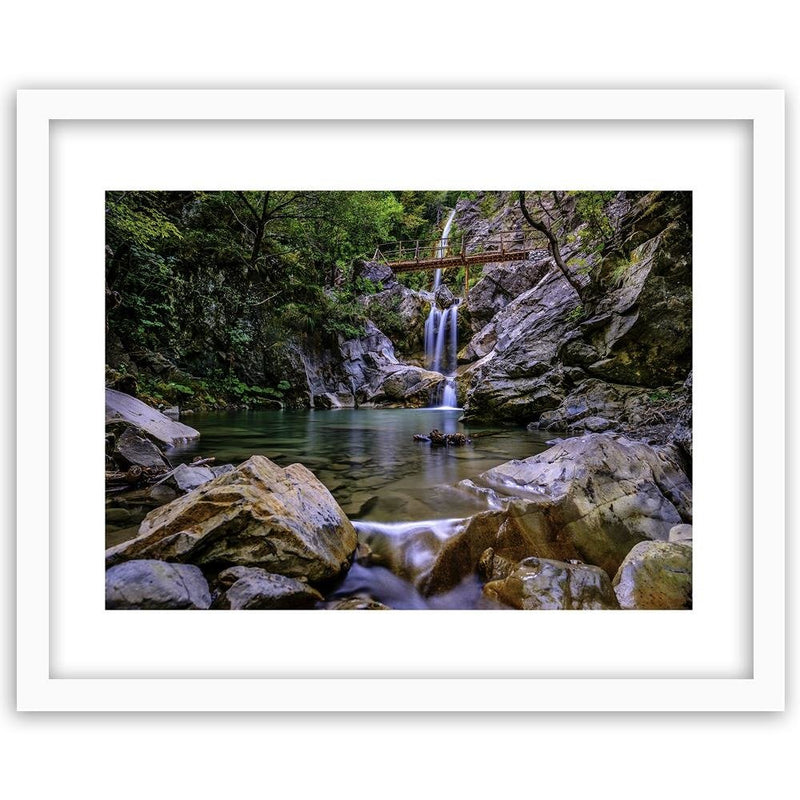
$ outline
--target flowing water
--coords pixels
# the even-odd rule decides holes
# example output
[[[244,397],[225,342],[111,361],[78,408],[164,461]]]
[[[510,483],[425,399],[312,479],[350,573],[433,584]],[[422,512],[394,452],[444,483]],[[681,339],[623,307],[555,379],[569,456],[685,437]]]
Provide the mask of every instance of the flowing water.
[[[369,597],[396,609],[449,608],[463,609],[481,607],[481,584],[476,575],[469,576],[462,584],[441,595],[423,597],[417,586],[445,541],[459,532],[468,517],[488,508],[485,498],[455,486],[460,480],[476,478],[480,473],[510,459],[524,458],[546,450],[549,434],[517,428],[492,428],[463,425],[459,409],[359,409],[292,411],[253,411],[195,415],[187,420],[202,433],[200,439],[169,451],[171,462],[188,461],[199,455],[216,457],[217,463],[239,463],[254,454],[263,454],[282,466],[297,462],[303,463],[326,485],[355,526],[361,542],[372,550],[370,563],[355,563],[340,586],[331,589],[328,601],[356,596]],[[426,433],[435,428],[446,433],[465,432],[473,441],[464,447],[436,447],[413,440],[414,433]]]
[[[447,379],[441,385],[436,395],[432,397],[430,405],[442,409],[457,409],[457,398],[455,378],[458,351],[457,328],[458,300],[446,310],[440,310],[437,305],[435,294],[441,284],[442,269],[436,269],[434,275],[433,295],[431,299],[430,311],[426,319],[424,331],[424,342],[425,364],[428,369],[443,374]],[[443,258],[446,253],[450,230],[455,216],[455,208],[450,214],[445,224],[437,250],[438,257]]]

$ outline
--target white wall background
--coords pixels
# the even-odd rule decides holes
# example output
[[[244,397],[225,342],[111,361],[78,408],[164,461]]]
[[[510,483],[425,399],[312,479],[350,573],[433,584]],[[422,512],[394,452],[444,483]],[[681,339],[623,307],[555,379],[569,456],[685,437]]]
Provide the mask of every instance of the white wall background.
[[[788,93],[789,231],[795,220],[791,201],[797,190],[797,160],[791,151],[800,85],[793,29],[786,4],[772,0],[741,6],[681,0],[649,6],[639,1],[495,4],[435,3],[407,0],[390,6],[373,2],[284,2],[277,6],[233,0],[218,2],[52,3],[30,0],[6,6],[0,55],[2,70],[3,135],[0,245],[5,255],[4,283],[2,416],[7,419],[0,470],[0,502],[8,520],[4,540],[0,723],[3,788],[13,796],[36,797],[73,790],[83,798],[161,796],[217,797],[247,789],[271,795],[347,797],[355,794],[387,797],[498,793],[612,796],[643,792],[650,798],[720,794],[784,796],[792,784],[799,723],[792,682],[797,675],[796,647],[789,635],[789,711],[781,715],[625,715],[449,716],[19,715],[14,711],[13,372],[14,91],[18,88],[256,87],[699,88],[785,88]],[[790,581],[790,635],[798,607]],[[799,443],[790,418],[790,454]],[[796,281],[790,280],[792,305],[797,306]],[[789,576],[797,554],[790,543]]]

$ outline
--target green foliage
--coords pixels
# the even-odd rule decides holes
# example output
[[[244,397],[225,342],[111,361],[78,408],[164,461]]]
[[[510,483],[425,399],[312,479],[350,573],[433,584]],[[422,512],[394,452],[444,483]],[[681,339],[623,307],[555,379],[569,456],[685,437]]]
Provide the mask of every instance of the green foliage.
[[[582,319],[585,313],[585,309],[582,305],[578,305],[568,313],[567,318],[568,322],[573,323],[577,323],[581,319]]]
[[[116,191],[106,193],[106,251],[107,329],[113,352],[130,354],[134,362],[148,364],[148,353],[157,353],[179,368],[180,377],[166,381],[164,369],[155,376],[140,368],[139,385],[142,395],[160,403],[183,403],[199,408],[214,408],[229,402],[254,403],[272,401],[282,392],[294,403],[290,374],[294,366],[286,351],[295,339],[309,337],[324,344],[363,335],[368,318],[358,297],[384,291],[382,284],[354,277],[354,263],[371,257],[377,243],[437,237],[449,209],[457,202],[462,192],[232,191],[200,192]],[[431,274],[414,272],[400,278],[416,288],[430,288]],[[389,309],[381,321],[388,329],[403,329],[395,309]]]

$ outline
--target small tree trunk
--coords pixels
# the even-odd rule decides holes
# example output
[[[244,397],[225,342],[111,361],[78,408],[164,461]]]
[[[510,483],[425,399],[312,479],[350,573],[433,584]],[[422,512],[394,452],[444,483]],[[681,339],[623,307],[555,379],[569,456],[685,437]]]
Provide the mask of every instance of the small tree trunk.
[[[570,275],[567,267],[563,261],[560,252],[560,246],[555,236],[547,225],[542,222],[537,221],[532,217],[525,204],[525,191],[519,191],[519,205],[525,219],[534,229],[544,234],[549,243],[550,249],[556,264],[565,278],[575,291],[583,303],[585,298],[582,289],[575,279]]]

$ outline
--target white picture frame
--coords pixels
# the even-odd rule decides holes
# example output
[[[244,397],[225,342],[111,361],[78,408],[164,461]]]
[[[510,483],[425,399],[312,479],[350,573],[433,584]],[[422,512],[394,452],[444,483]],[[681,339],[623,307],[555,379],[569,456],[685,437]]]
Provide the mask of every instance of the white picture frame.
[[[779,711],[784,705],[784,99],[776,90],[246,90],[26,90],[18,93],[18,525],[17,702],[22,711]],[[259,163],[245,164],[240,153],[213,150],[213,141],[239,142],[236,127],[245,127],[242,150],[274,141],[313,165],[303,178],[309,188],[363,188],[408,175],[422,189],[414,163],[395,164],[400,147],[422,155],[443,134],[468,158],[481,141],[498,146],[492,159],[482,150],[433,181],[461,177],[484,188],[550,188],[559,175],[571,175],[569,188],[684,188],[707,169],[694,211],[699,233],[718,235],[717,250],[697,241],[694,272],[700,276],[694,326],[701,346],[715,327],[747,334],[752,311],[752,345],[707,355],[708,372],[695,374],[697,502],[708,510],[695,545],[699,603],[692,612],[577,612],[568,615],[473,612],[466,622],[446,612],[332,615],[299,613],[125,612],[110,619],[97,584],[102,582],[101,509],[76,497],[77,480],[101,486],[91,421],[102,419],[102,374],[94,357],[102,329],[102,288],[95,279],[103,259],[103,188],[186,188],[191,166],[210,168],[202,188],[265,188],[244,181],[265,179]],[[586,162],[585,172],[615,183],[580,187],[561,138],[573,136],[573,162],[592,152],[585,130],[601,136],[614,129],[605,144],[610,167]],[[535,185],[507,152],[528,160],[531,125],[550,130],[546,152],[538,152],[542,182]],[[713,198],[713,184],[736,171],[735,201],[752,207],[752,231],[742,231],[739,218],[725,213],[728,196]],[[269,652],[254,645],[254,625],[267,626],[277,643],[298,653],[269,670]],[[489,654],[469,641],[494,634],[502,641],[519,641],[512,670],[501,650]],[[533,636],[567,655],[525,670]],[[644,128],[676,140],[675,152],[636,150]],[[279,187],[302,169],[290,158],[272,158],[270,175]],[[361,642],[363,661],[333,658],[340,641]],[[742,480],[752,468],[752,519],[742,512]],[[713,569],[730,599],[740,583],[735,610],[715,600]],[[723,285],[719,308],[703,301],[703,280]],[[747,269],[735,288],[728,287],[727,254]],[[664,651],[653,638],[637,649],[629,644],[654,626],[663,630]],[[364,640],[385,644],[384,663],[365,647]],[[739,539],[729,553],[722,533],[735,525]],[[753,436],[753,420],[770,420],[769,435]],[[305,139],[323,150],[291,151],[292,141]],[[658,660],[638,668],[636,654],[650,649]],[[726,436],[712,441],[713,422],[725,419]],[[393,143],[383,163],[373,141]],[[677,185],[665,184],[664,165],[671,163]],[[622,656],[602,655],[612,636]],[[148,183],[120,186],[123,173]],[[724,392],[727,401],[715,409],[713,392]],[[719,633],[720,647],[707,644],[710,630]],[[712,166],[715,152],[735,158]],[[694,140],[700,157],[684,157]],[[177,630],[187,641],[172,651]],[[544,164],[555,153],[561,165]]]

